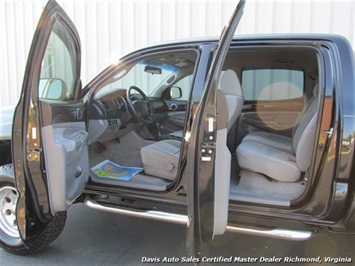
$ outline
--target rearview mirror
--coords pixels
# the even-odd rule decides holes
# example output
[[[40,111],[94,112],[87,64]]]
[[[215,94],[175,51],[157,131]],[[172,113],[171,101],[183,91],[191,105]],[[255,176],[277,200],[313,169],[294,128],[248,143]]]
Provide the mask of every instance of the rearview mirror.
[[[63,80],[55,78],[43,78],[45,79],[40,79],[39,86],[39,98],[43,99],[52,100],[57,100],[62,99],[65,92],[66,85],[65,84]]]
[[[148,65],[146,67],[145,65],[144,71],[151,74],[158,74],[158,75],[162,74],[162,69],[160,68]]]
[[[173,99],[178,99],[182,97],[182,91],[180,87],[176,86],[172,86],[170,89],[170,98]]]

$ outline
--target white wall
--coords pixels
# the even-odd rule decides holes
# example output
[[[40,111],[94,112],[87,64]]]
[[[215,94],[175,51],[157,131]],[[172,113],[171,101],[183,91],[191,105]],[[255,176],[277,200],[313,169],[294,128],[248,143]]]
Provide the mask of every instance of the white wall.
[[[82,47],[82,73],[83,85],[109,64],[115,62],[123,55],[131,51],[157,42],[183,38],[219,35],[238,1],[196,0],[192,1],[180,0],[151,0],[147,1],[111,0],[57,0],[76,24],[81,37]],[[335,33],[345,36],[355,48],[355,0],[322,0],[300,1],[282,0],[248,0],[237,34],[310,32],[314,33]],[[34,31],[46,1],[40,0],[35,1],[23,0],[0,0],[0,89],[1,93],[0,106],[14,104],[18,101],[26,62]]]

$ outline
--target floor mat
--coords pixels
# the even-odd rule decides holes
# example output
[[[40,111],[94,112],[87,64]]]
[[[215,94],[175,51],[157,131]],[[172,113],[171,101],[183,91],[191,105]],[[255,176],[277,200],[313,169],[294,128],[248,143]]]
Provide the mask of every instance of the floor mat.
[[[95,173],[97,177],[104,179],[122,180],[127,181],[132,180],[133,176],[137,174],[143,170],[143,168],[135,167],[133,167],[121,166],[108,160],[104,160],[104,161],[91,168],[91,170]]]

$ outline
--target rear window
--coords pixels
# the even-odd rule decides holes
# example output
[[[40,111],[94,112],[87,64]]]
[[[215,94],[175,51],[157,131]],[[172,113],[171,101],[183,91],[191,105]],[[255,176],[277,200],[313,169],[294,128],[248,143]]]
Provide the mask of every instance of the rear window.
[[[302,97],[304,89],[304,72],[300,70],[288,69],[247,69],[242,71],[242,85],[244,100],[255,100],[259,101],[278,100],[282,100],[293,99]]]

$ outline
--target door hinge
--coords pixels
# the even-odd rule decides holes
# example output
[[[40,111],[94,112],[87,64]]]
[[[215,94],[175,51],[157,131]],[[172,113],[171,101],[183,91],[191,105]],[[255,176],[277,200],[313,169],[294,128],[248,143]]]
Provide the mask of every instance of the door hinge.
[[[328,129],[330,130],[325,130],[324,133],[328,134],[328,139],[330,139],[332,137],[333,133],[333,128]]]

